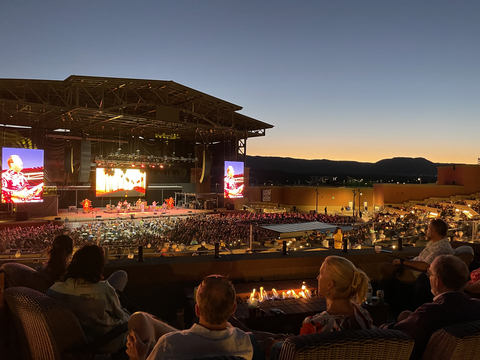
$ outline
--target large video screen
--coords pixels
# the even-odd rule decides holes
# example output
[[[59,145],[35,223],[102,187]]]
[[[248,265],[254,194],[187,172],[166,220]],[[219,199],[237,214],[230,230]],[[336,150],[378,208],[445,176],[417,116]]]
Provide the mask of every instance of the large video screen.
[[[2,150],[2,168],[1,181],[2,203],[30,203],[43,201],[44,171],[44,151],[36,149],[4,148]]]
[[[225,161],[224,166],[224,198],[243,198],[244,184],[244,162]]]
[[[132,197],[145,196],[146,182],[146,170],[125,168],[126,169],[114,168],[96,168],[96,197],[119,197],[130,196]]]

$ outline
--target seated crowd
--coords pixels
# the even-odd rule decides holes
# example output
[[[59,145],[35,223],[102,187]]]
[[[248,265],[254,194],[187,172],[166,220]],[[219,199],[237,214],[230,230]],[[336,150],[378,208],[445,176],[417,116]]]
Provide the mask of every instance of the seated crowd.
[[[135,308],[125,309],[123,290],[127,283],[127,273],[118,270],[107,279],[103,280],[104,254],[102,248],[91,243],[146,245],[159,249],[165,248],[165,243],[187,245],[204,242],[210,244],[221,239],[226,243],[240,239],[246,242],[250,235],[250,225],[312,221],[342,223],[341,217],[329,215],[292,213],[288,214],[250,214],[219,216],[192,216],[133,221],[109,221],[95,222],[73,229],[50,224],[35,228],[9,228],[0,230],[0,252],[17,248],[47,251],[48,260],[37,270],[52,284],[47,294],[68,306],[77,317],[88,339],[92,340],[118,326],[129,323],[125,333],[105,346],[103,350],[112,353],[125,350],[131,359],[187,359],[192,353],[208,355],[236,355],[246,358],[278,358],[285,335],[259,332],[245,328],[233,318],[236,308],[236,296],[234,287],[226,277],[215,275],[205,278],[197,289],[195,311],[199,321],[186,330],[178,330],[144,312],[136,312]],[[449,224],[437,218],[427,225],[413,216],[411,222],[400,222],[401,218],[393,214],[377,215],[373,222],[361,225],[344,233],[307,235],[307,240],[318,241],[347,235],[354,243],[373,244],[386,240],[387,236],[408,236],[426,240],[426,246],[418,256],[412,259],[395,258],[379,265],[380,288],[385,290],[386,300],[394,302],[396,287],[400,282],[412,287],[409,304],[403,304],[411,312],[401,312],[397,323],[385,324],[381,327],[397,329],[409,334],[416,341],[411,359],[420,359],[432,333],[445,325],[480,319],[480,301],[468,297],[463,290],[480,293],[480,270],[470,274],[466,265],[455,256],[447,235]],[[326,298],[327,310],[304,320],[300,334],[373,328],[370,314],[359,305],[364,302],[369,280],[365,273],[346,259],[338,256],[328,256],[321,265],[318,278],[318,295]],[[267,232],[256,230],[253,239],[260,241],[272,238]]]
[[[135,247],[142,245],[161,253],[172,251],[185,251],[189,245],[212,244],[220,240],[227,247],[233,248],[249,244],[250,236],[250,225],[254,225],[253,230],[253,241],[263,244],[273,241],[271,233],[257,228],[256,225],[295,223],[314,221],[339,225],[352,223],[353,218],[349,216],[316,213],[312,214],[294,212],[286,213],[248,213],[182,216],[176,216],[137,220],[110,220],[89,222],[76,228],[51,224],[34,227],[5,228],[0,230],[0,253],[10,253],[17,250],[39,252],[51,247],[53,238],[68,231],[76,246],[92,243],[114,247]],[[402,236],[405,243],[413,244],[420,240],[421,246],[425,246],[427,222],[426,213],[416,210],[406,216],[400,215],[391,210],[379,212],[367,222],[359,222],[351,229],[343,232],[343,236],[347,237],[352,244],[372,245],[379,242],[383,245],[389,246],[388,241]],[[450,217],[448,211],[442,211],[446,215],[441,217],[453,228],[458,229],[452,239],[462,241],[471,240],[472,225]],[[322,241],[331,237],[328,233],[311,233],[307,240],[315,244],[322,244]],[[409,211],[411,208],[400,208],[397,210]],[[463,213],[459,217],[466,217]]]
[[[69,263],[69,258],[73,251],[73,241],[68,235],[58,235],[54,240],[48,252],[48,260],[38,269],[52,284],[47,294],[68,307],[76,316],[88,340],[93,340],[119,326],[125,325],[124,333],[103,347],[103,351],[113,353],[126,351],[130,359],[187,359],[194,356],[236,355],[247,359],[278,358],[286,335],[261,332],[246,328],[234,316],[237,304],[235,290],[231,282],[221,275],[209,275],[201,283],[196,294],[195,313],[199,319],[187,330],[178,330],[147,313],[125,308],[123,291],[127,283],[127,274],[123,271],[116,271],[107,279],[103,280],[104,256],[103,249],[96,245],[87,244],[75,252]],[[427,274],[428,290],[434,296],[409,312],[403,312],[396,323],[385,324],[380,327],[400,330],[411,336],[415,343],[411,359],[420,359],[431,335],[443,326],[480,319],[480,300],[471,299],[463,293],[463,288],[471,290],[473,285],[466,285],[469,275],[468,267],[455,256],[446,238],[447,224],[441,220],[432,220],[429,225],[426,234],[430,242],[415,259],[393,259],[391,263],[382,263],[379,268],[383,281],[380,285],[394,281],[402,281],[416,286],[422,274]],[[369,313],[361,305],[365,300],[369,280],[365,273],[344,257],[327,256],[321,265],[318,277],[318,294],[326,299],[326,310],[303,321],[299,335],[319,332],[343,331],[372,328],[372,320]],[[478,280],[479,276],[472,274],[472,280]],[[391,289],[386,287],[384,292],[389,293]]]

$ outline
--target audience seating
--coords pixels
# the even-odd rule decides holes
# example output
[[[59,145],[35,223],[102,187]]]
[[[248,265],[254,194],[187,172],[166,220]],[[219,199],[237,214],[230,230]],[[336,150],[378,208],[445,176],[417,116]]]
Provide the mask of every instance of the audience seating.
[[[395,330],[373,329],[369,330],[360,330],[302,335],[288,338],[284,342],[280,351],[279,360],[307,359],[324,360],[338,359],[347,360],[386,360],[408,360],[414,346],[414,342],[409,336],[402,332]]]
[[[447,326],[436,331],[431,337],[422,358],[424,360],[472,360],[479,359],[480,355],[479,351],[480,347],[480,321],[474,321]]]
[[[97,340],[88,344],[81,327],[73,313],[61,305],[57,301],[38,291],[24,287],[10,287],[5,289],[4,296],[14,318],[19,335],[22,358],[36,360],[50,360],[73,359],[77,360],[92,359],[97,349],[127,331],[128,324],[126,323],[114,329]],[[118,354],[121,358],[126,355]]]

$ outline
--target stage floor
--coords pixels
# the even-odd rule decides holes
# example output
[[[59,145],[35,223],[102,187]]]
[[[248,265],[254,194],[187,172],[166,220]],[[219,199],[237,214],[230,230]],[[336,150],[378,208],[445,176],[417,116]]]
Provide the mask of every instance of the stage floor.
[[[83,213],[83,210],[79,208],[77,212],[69,212],[68,209],[60,209],[57,216],[32,217],[27,220],[21,221],[15,221],[15,215],[9,216],[4,215],[0,220],[0,227],[22,226],[39,226],[46,222],[57,221],[65,222],[66,221],[75,223],[106,220],[113,219],[111,220],[147,219],[174,216],[185,216],[201,214],[213,214],[217,212],[211,210],[191,209],[180,207],[175,207],[165,211],[147,211],[143,212],[139,211],[121,212],[107,212],[106,208],[96,208],[92,211],[88,213]]]

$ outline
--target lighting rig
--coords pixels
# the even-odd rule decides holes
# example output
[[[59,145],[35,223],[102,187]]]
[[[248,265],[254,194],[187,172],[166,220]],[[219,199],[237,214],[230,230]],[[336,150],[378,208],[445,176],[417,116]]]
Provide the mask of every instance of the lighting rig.
[[[167,156],[159,157],[152,155],[148,156],[135,154],[124,154],[112,153],[104,158],[102,155],[95,157],[95,162],[98,167],[125,168],[127,167],[132,168],[143,168],[162,169],[167,166],[169,166],[173,163],[194,163],[198,161],[198,158],[186,157]]]

